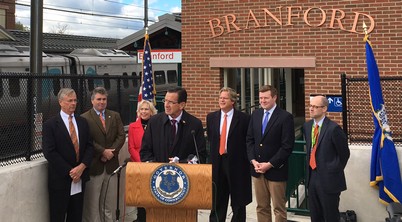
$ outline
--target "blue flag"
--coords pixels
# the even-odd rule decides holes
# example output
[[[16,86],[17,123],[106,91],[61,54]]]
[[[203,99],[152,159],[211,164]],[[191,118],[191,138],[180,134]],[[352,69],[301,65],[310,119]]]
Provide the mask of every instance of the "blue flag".
[[[381,88],[379,73],[378,67],[370,43],[366,35],[366,59],[369,84],[369,92],[371,100],[371,105],[373,116],[374,125],[375,127],[372,144],[372,151],[370,173],[370,185],[379,189],[379,201],[385,204],[392,202],[402,202],[402,183],[398,159],[390,128],[388,121]]]
[[[143,98],[139,98],[139,102],[141,99],[150,101],[155,103],[155,97],[156,91],[154,83],[154,77],[152,67],[152,63],[151,48],[148,34],[145,34],[144,43],[144,48],[142,60],[143,68],[143,75],[142,79],[143,79],[141,87],[141,97]]]

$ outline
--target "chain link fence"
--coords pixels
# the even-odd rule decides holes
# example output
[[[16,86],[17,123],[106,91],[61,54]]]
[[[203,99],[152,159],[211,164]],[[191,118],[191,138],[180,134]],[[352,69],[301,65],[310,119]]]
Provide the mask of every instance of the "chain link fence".
[[[139,91],[139,84],[140,78],[133,76],[84,76],[62,75],[43,75],[20,73],[0,73],[0,166],[3,166],[38,158],[43,156],[41,144],[42,138],[42,123],[61,112],[57,97],[58,92],[62,88],[72,88],[76,91],[78,103],[75,113],[79,115],[92,107],[91,100],[91,91],[98,86],[104,86],[108,92],[108,109],[116,111],[120,113],[124,125],[127,125],[135,119],[137,101],[128,99],[130,96],[136,98]]]
[[[350,143],[366,145],[370,145],[372,142],[372,137],[374,134],[374,128],[371,104],[369,92],[368,78],[350,78],[343,74],[342,77],[342,84],[346,86],[342,92],[344,98],[346,98],[346,111],[342,114],[347,117],[342,119],[347,122],[343,125],[347,127],[347,131]],[[402,143],[402,128],[400,124],[402,117],[402,76],[396,77],[384,77],[380,78],[383,96],[388,120],[391,130],[394,143]]]

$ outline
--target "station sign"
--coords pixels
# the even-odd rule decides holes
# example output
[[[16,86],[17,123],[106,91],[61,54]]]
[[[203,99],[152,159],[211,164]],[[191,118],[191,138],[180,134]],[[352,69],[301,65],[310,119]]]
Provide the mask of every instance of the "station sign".
[[[151,50],[152,63],[181,63],[182,61],[182,59],[181,50],[177,49],[171,49],[167,50]],[[143,54],[143,50],[139,50],[137,53],[137,55],[138,63],[142,63]]]

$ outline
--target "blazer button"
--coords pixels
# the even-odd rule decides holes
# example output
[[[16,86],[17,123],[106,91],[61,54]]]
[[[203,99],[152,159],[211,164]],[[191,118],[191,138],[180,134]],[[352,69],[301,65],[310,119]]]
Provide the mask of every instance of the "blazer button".
[[[260,148],[261,147],[264,145],[260,144]]]

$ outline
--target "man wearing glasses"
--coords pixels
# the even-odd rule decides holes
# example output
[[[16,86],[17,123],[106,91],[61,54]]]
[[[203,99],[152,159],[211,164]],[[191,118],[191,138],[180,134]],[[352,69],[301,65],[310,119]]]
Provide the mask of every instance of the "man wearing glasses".
[[[344,169],[346,165],[350,155],[347,138],[343,131],[338,124],[330,120],[326,115],[328,107],[328,100],[323,96],[314,96],[310,102],[310,115],[312,119],[304,124],[304,136],[306,141],[307,155],[307,177],[308,199],[312,222],[330,221],[338,222],[340,218],[338,207],[339,207],[340,193],[346,189],[346,182],[344,173]]]
[[[164,103],[165,112],[156,114],[150,118],[147,129],[144,133],[140,155],[142,162],[188,162],[195,159],[192,157],[196,156],[199,160],[199,163],[205,163],[206,155],[206,146],[203,128],[201,121],[184,110],[187,99],[187,93],[185,89],[180,87],[176,87],[168,90],[163,101]]]

